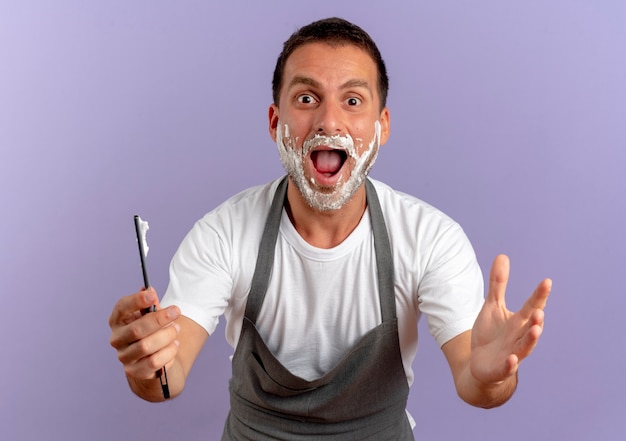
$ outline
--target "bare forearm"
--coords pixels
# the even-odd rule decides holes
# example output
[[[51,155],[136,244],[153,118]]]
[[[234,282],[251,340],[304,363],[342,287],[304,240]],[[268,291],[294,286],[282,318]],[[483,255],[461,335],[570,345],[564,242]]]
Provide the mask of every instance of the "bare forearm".
[[[508,401],[514,393],[517,386],[517,372],[503,381],[495,384],[485,384],[478,381],[473,377],[468,366],[463,371],[456,382],[456,387],[458,395],[466,402],[474,406],[488,409],[500,406]]]

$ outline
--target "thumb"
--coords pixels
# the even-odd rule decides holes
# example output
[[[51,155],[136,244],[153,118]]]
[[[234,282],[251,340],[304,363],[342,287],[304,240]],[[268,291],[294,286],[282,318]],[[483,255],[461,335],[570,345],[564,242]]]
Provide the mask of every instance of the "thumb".
[[[151,286],[147,288],[142,288],[141,292],[143,295],[141,300],[143,304],[141,311],[142,315],[151,312],[161,309],[159,300],[158,296],[156,292]]]

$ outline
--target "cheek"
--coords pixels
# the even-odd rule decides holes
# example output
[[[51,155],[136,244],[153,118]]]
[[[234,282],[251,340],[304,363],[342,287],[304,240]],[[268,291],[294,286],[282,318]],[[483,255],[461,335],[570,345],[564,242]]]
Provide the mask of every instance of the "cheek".
[[[362,125],[357,133],[358,133],[358,137],[355,137],[355,147],[360,155],[374,148],[379,144],[380,140],[380,125],[378,121],[373,124],[370,123],[366,125],[368,126]]]
[[[292,125],[287,122],[283,121],[279,121],[277,128],[277,141],[281,143],[286,149],[292,150],[296,150],[299,148],[298,143],[299,138],[293,131]]]

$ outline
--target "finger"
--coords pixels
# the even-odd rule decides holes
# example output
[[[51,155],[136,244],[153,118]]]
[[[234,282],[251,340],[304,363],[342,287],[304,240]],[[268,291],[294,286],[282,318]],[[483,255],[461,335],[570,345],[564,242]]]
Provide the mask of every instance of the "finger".
[[[542,309],[542,311],[545,307],[552,288],[552,279],[546,279],[540,283],[533,294],[531,298],[533,303],[531,304],[535,308]]]
[[[537,310],[544,310],[547,303],[547,300],[551,292],[552,284],[551,279],[545,279],[539,284],[535,290],[531,295],[526,301],[520,311],[520,315],[526,319],[527,319]]]
[[[112,334],[111,341],[111,345],[115,348],[119,350],[151,335],[161,329],[169,325],[180,316],[180,311],[178,307],[174,306],[173,306],[148,314],[139,318],[124,326],[120,326],[115,328]]]
[[[515,351],[515,356],[516,354],[520,361],[529,356],[537,345],[539,339],[541,335],[544,327],[540,324],[534,324],[527,330],[520,341]]]
[[[144,380],[153,379],[157,377],[156,372],[165,367],[166,369],[171,368],[177,354],[179,345],[178,341],[174,339],[174,341],[157,352],[141,359],[134,363],[124,365],[126,375],[133,378]]]
[[[128,318],[134,316],[139,311],[155,304],[158,302],[158,296],[152,287],[121,298],[114,307],[109,319],[109,326],[112,328],[128,323]]]
[[[506,289],[509,277],[510,269],[510,262],[508,257],[502,254],[496,257],[492,265],[490,273],[489,286],[486,301],[500,303],[504,303]]]
[[[162,350],[176,340],[180,331],[180,325],[173,323],[158,330],[152,334],[125,347],[118,350],[118,359],[124,364],[130,364],[135,363],[139,360],[152,355]]]

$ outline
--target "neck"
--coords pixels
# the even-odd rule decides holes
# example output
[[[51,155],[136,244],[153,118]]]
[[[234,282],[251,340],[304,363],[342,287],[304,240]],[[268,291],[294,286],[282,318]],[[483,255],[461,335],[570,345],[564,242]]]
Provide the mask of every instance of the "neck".
[[[333,248],[344,241],[358,225],[367,207],[365,185],[363,184],[346,204],[337,210],[323,211],[316,210],[309,206],[291,179],[287,191],[287,200],[286,209],[290,219],[296,230],[307,243],[319,248]]]

